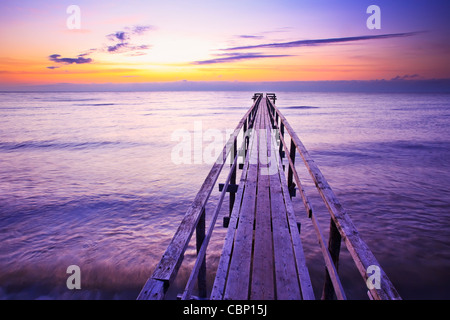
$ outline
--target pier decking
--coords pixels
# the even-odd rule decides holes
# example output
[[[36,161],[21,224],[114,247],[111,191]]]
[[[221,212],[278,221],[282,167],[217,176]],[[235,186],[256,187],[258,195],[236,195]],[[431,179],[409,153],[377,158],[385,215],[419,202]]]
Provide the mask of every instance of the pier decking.
[[[275,105],[276,95],[270,92],[264,97],[262,93],[255,93],[253,105],[242,118],[204,182],[192,204],[188,209],[177,231],[158,265],[140,293],[137,299],[163,299],[168,288],[175,278],[192,235],[196,230],[197,258],[180,299],[192,299],[196,282],[199,297],[206,298],[206,253],[225,195],[230,194],[230,213],[224,219],[224,225],[228,228],[211,292],[209,299],[270,300],[309,300],[316,299],[310,279],[299,230],[291,199],[297,191],[302,200],[305,211],[316,233],[326,267],[325,279],[321,299],[347,299],[337,271],[340,247],[343,240],[368,289],[368,296],[372,299],[400,299],[399,295],[368,247],[362,240],[353,224],[320,171],[287,121]],[[330,227],[329,238],[326,242],[311,205],[297,173],[295,162],[297,152],[300,155],[317,188],[330,214]],[[209,228],[205,226],[206,204],[229,155],[231,159],[230,171],[224,184],[220,186],[221,193],[215,209],[211,214]],[[370,277],[372,270],[378,271],[374,283]],[[237,147],[238,135],[243,134],[242,145]],[[238,168],[242,169],[239,183],[236,182]],[[282,160],[287,157],[287,174]],[[285,140],[289,134],[290,148]],[[237,163],[242,155],[243,163]]]

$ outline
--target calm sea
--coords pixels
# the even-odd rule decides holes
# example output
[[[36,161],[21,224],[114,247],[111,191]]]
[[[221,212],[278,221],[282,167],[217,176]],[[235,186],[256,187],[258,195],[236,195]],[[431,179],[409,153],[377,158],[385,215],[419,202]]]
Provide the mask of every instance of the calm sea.
[[[134,299],[160,259],[184,214],[209,171],[211,163],[195,160],[195,150],[190,154],[192,163],[176,163],[172,152],[180,142],[173,133],[188,132],[201,128],[204,151],[209,144],[207,132],[223,132],[223,141],[251,105],[253,92],[103,92],[68,93],[42,92],[10,93],[2,92],[0,98],[0,299]],[[277,104],[293,127],[320,168],[361,234],[404,299],[450,298],[450,94],[278,93]],[[300,200],[296,197],[294,203],[302,226],[301,235],[312,279],[319,298],[324,272],[324,266],[315,234],[302,209]],[[349,299],[367,299],[363,282],[342,245],[340,271]],[[208,273],[208,287],[212,284],[225,232],[220,217],[208,256],[211,267]],[[81,290],[68,290],[66,268],[77,264],[81,271]],[[194,252],[190,247],[186,255],[187,266],[181,269],[176,284],[170,292],[171,298],[181,292]],[[328,229],[327,213],[318,209],[324,230]],[[217,198],[217,189],[211,199]]]

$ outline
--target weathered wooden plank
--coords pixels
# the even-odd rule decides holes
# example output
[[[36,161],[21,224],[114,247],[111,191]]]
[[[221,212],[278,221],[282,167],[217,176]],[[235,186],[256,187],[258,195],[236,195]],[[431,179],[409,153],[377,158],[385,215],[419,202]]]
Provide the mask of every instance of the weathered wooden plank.
[[[164,298],[165,290],[165,282],[160,280],[150,279],[149,279],[144,286],[139,294],[137,298],[137,300],[160,300]]]
[[[284,173],[282,169],[282,163],[278,153],[275,138],[272,136],[272,146],[270,150],[276,160],[278,167],[278,174],[280,178],[287,214],[288,224],[296,262],[297,272],[303,300],[315,300],[313,289],[308,269],[306,265],[306,261],[300,236],[299,230],[297,226],[294,209],[291,201],[290,194]]]
[[[317,235],[320,247],[323,255],[330,280],[333,285],[336,295],[339,300],[343,300],[346,299],[345,293],[339,278],[337,271],[330,253],[327,249],[325,245],[325,241],[321,230],[316,218],[313,213],[311,205],[307,196],[304,190],[296,170],[292,170],[293,176],[296,182],[302,197],[303,202],[308,214],[308,217],[312,219],[312,223]],[[280,137],[281,144],[287,151],[287,146],[284,137]],[[293,163],[292,157],[288,157],[290,168],[295,168]],[[312,293],[310,292],[306,292],[306,296]],[[292,140],[291,142],[291,151],[292,149]]]
[[[233,247],[233,252],[230,263],[225,291],[224,299],[234,299],[239,300],[248,299],[249,295],[253,237],[253,230],[255,214],[258,161],[258,143],[254,141],[249,154],[249,160],[248,173],[243,196],[239,218],[239,223],[237,227]],[[255,127],[259,126],[261,108],[259,108],[256,116]]]
[[[238,190],[228,227],[228,230],[225,239],[214,282],[210,298],[212,300],[221,300],[224,298],[224,294],[232,252],[235,233],[237,228],[243,195],[245,188],[250,160],[249,153],[247,153],[245,159],[244,165],[239,185],[241,186]],[[247,148],[252,148],[253,139],[250,139],[246,142]],[[250,133],[247,135],[250,137]]]
[[[223,298],[226,281],[228,274],[229,264],[231,257],[235,232],[237,227],[243,194],[243,192],[245,189],[245,184],[248,171],[249,160],[247,156],[244,166],[239,185],[241,186],[238,191],[230,219],[227,232],[224,243],[215,278],[210,298],[212,300],[222,300]]]
[[[240,187],[237,194],[229,223],[228,228],[223,247],[211,294],[210,299],[215,300],[222,300],[224,297],[225,290],[231,258],[236,231],[238,224],[241,207],[244,191],[245,191],[250,162],[250,152],[247,152],[243,169],[239,185]],[[247,136],[252,139],[246,140],[247,148],[246,150],[252,150],[255,139],[253,139],[253,130],[249,129],[250,130]],[[249,121],[249,127],[253,127],[253,121]]]
[[[267,149],[267,136],[264,129],[267,125],[267,119],[263,118],[259,127],[260,131],[257,133],[257,137],[259,146],[259,166],[258,177],[257,198],[255,222],[254,253],[253,252],[252,277],[250,299],[255,300],[271,300],[275,299],[274,280],[273,249],[271,223],[269,177]],[[265,108],[266,106],[263,99],[260,106]]]
[[[293,248],[287,217],[287,212],[285,203],[278,169],[269,176],[270,186],[271,205],[273,232],[274,262],[275,269],[276,295],[277,299],[282,300],[298,300],[302,298],[301,294]],[[272,147],[272,141],[270,136],[267,143]],[[272,163],[269,165],[278,168],[278,163]],[[264,114],[268,117],[268,111]]]

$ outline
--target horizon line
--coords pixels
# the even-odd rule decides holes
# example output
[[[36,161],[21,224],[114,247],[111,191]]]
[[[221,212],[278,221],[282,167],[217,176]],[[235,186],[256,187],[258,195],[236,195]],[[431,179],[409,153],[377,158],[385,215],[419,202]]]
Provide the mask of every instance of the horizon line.
[[[124,83],[71,83],[0,85],[0,92],[32,92],[30,91],[42,92],[49,91],[49,92],[112,91],[132,92],[133,91],[253,91],[257,92],[264,91],[291,91],[334,92],[412,92],[435,92],[450,93],[450,78],[424,79],[416,79],[414,75],[406,75],[388,79],[358,80],[308,80],[274,81],[195,81],[183,80],[167,82],[146,82]]]

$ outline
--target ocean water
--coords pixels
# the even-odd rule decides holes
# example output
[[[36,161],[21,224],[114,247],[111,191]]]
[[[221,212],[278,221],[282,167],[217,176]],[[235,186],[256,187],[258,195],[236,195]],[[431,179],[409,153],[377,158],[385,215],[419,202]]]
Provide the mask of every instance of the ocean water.
[[[217,145],[221,145],[251,104],[251,92],[0,92],[0,299],[134,299],[154,269],[211,167],[208,157],[211,131],[220,133]],[[318,165],[362,236],[404,299],[450,299],[450,96],[446,94],[390,94],[277,92],[278,105]],[[298,219],[302,224],[301,234],[308,265],[318,298],[323,283],[324,265],[313,228],[303,212],[300,199],[296,196],[294,203]],[[352,299],[367,299],[366,288],[343,245],[339,269],[347,296]],[[226,229],[222,228],[220,216],[208,253],[208,287],[212,283]],[[176,282],[168,295],[173,298],[182,291],[195,251],[190,246]],[[181,164],[174,155],[180,132],[190,134],[192,149]],[[81,290],[69,290],[66,285],[69,265],[79,265],[81,272]],[[312,199],[324,231],[328,229],[328,215],[313,194]],[[314,188],[310,178],[299,168],[307,191]],[[195,130],[201,133],[201,159],[197,158],[199,145],[195,143]],[[216,189],[210,199],[218,199]],[[229,203],[224,203],[224,215]]]

